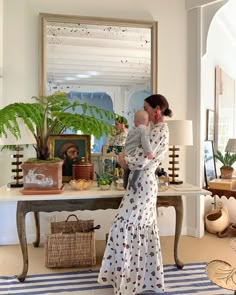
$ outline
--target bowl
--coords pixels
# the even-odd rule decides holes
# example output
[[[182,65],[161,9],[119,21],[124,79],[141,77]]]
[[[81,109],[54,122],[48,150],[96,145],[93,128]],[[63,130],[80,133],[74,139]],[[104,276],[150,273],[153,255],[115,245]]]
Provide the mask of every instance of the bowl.
[[[86,190],[90,189],[93,183],[93,180],[77,179],[79,180],[71,180],[69,183],[73,189],[78,190]]]
[[[111,184],[106,184],[102,185],[104,184],[99,184],[99,188],[102,190],[109,190],[111,188]]]

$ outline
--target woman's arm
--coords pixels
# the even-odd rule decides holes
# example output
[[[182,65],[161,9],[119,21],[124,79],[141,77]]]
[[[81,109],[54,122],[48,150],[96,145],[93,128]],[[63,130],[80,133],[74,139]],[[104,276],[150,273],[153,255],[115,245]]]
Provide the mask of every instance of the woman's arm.
[[[121,152],[123,153],[119,153],[118,157],[118,161],[120,165],[123,169],[127,169],[128,167],[127,163],[126,165],[125,157],[125,153]]]
[[[167,123],[161,123],[152,130],[150,136],[150,142],[154,157],[155,158],[159,157],[162,161],[166,152],[168,148],[169,136],[169,132]],[[129,155],[122,156],[121,154],[121,158],[124,157],[124,159],[127,165],[130,170],[141,170],[152,160],[149,160],[145,154],[143,149],[139,147],[138,147],[135,152],[135,156],[127,156]]]

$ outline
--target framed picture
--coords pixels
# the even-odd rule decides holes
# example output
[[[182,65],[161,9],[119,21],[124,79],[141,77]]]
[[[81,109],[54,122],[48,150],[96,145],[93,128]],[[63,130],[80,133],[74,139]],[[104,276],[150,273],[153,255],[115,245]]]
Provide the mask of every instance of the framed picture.
[[[103,173],[112,174],[114,173],[116,167],[117,161],[117,156],[115,155],[104,155],[106,156],[102,156],[102,169]]]
[[[214,125],[215,121],[214,123],[215,116],[215,112],[213,110],[207,109],[206,120],[206,140],[209,140],[214,141],[214,129],[215,123]]]
[[[50,136],[49,140],[49,144],[50,152],[51,157],[56,157],[60,158],[64,160],[63,168],[62,170],[63,182],[67,182],[71,180],[72,176],[72,165],[80,161],[83,156],[87,161],[91,162],[90,135],[74,135],[68,134],[70,135],[64,134],[66,135],[54,135]]]
[[[209,181],[217,178],[216,168],[215,161],[213,145],[213,141],[209,140],[206,140],[204,143],[204,166],[205,184],[207,188],[208,186]]]

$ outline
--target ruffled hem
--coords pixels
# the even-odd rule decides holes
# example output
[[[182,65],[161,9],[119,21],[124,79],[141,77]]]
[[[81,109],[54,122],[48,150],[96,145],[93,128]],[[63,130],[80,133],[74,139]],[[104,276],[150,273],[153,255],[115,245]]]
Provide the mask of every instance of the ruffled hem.
[[[164,293],[164,279],[159,237],[158,234],[158,228],[156,223],[149,225],[135,225],[120,219],[113,223],[108,239],[107,245],[102,263],[98,280],[101,284],[114,286],[114,294],[119,295],[134,295],[142,292],[146,290],[152,290],[160,293]]]

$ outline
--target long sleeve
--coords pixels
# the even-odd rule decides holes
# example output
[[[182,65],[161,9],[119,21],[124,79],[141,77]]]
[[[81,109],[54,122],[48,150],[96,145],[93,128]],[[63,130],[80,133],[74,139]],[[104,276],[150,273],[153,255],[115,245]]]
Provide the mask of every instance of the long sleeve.
[[[142,129],[141,136],[141,142],[143,149],[145,153],[146,155],[147,153],[152,151],[150,141],[150,134],[147,130],[146,125],[144,129]]]
[[[168,148],[169,136],[169,132],[167,123],[160,123],[155,125],[154,129],[151,131],[150,136],[150,143],[152,151],[153,151],[154,159],[150,160],[145,155],[143,148],[137,147],[134,156],[125,155],[125,160],[130,170],[141,170],[147,166],[150,162],[154,160],[159,162],[160,164],[163,160],[166,152]]]

